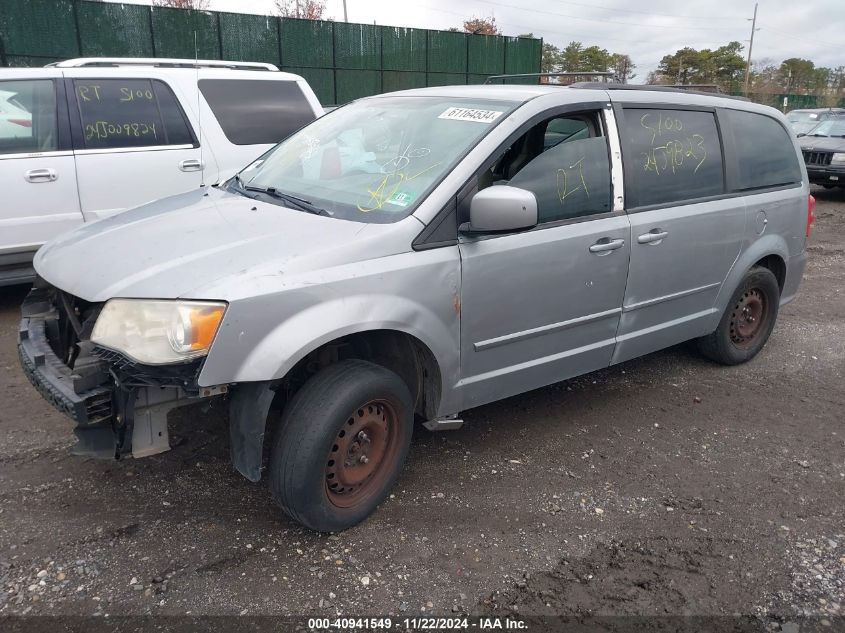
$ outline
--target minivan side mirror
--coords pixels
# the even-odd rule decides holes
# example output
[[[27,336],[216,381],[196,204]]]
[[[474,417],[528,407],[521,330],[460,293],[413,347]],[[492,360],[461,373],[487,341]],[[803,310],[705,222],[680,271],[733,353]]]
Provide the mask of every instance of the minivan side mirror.
[[[475,233],[510,231],[530,228],[536,225],[538,220],[538,214],[536,197],[531,191],[505,185],[494,185],[477,192],[473,197],[470,204],[470,222],[461,226],[462,232]]]

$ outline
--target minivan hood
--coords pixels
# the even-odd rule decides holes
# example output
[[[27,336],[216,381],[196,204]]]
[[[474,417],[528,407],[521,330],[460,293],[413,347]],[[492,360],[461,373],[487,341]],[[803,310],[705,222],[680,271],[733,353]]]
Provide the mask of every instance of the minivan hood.
[[[845,138],[831,137],[815,137],[807,136],[799,138],[799,144],[802,150],[813,151],[822,151],[845,152]]]
[[[103,301],[116,297],[153,298],[179,298],[231,275],[247,273],[252,267],[272,263],[276,270],[288,269],[292,260],[326,253],[326,260],[355,261],[353,239],[360,240],[368,233],[377,233],[391,225],[371,225],[311,214],[209,187],[160,200],[103,220],[84,225],[47,243],[37,253],[34,262],[37,273],[52,285],[88,301]],[[202,298],[226,300],[228,296],[209,296]],[[376,255],[372,249],[366,249],[370,257]]]

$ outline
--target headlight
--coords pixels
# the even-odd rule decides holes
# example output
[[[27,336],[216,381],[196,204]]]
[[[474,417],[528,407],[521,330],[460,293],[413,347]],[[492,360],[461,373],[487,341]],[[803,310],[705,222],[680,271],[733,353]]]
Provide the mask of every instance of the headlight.
[[[219,302],[112,299],[106,303],[97,319],[90,339],[98,345],[121,352],[143,364],[165,364],[189,360],[206,355],[212,343],[226,308],[226,303]]]
[[[832,153],[831,164],[845,164],[845,153]]]

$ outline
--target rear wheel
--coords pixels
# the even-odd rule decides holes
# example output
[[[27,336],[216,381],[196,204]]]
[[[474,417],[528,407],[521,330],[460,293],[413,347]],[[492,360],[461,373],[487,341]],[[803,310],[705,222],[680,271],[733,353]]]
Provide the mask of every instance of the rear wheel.
[[[276,501],[288,515],[311,529],[324,532],[345,530],[369,516],[388,494],[403,464],[409,448],[413,425],[413,404],[406,385],[396,374],[380,366],[365,361],[347,360],[328,367],[312,377],[292,399],[284,414],[272,449],[270,469],[270,487]]]
[[[770,270],[760,267],[755,267],[748,272],[732,297],[716,331],[698,340],[698,347],[702,354],[713,361],[728,365],[743,363],[751,359],[762,349],[769,337],[776,321],[780,299],[780,289],[776,278]]]

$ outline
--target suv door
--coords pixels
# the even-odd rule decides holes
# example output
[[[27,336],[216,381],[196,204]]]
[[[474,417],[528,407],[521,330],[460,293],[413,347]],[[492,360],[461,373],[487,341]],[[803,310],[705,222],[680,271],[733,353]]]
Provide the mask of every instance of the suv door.
[[[64,89],[58,70],[52,79],[49,70],[39,69],[39,79],[0,80],[0,188],[4,200],[0,208],[0,274],[5,269],[14,271],[2,276],[5,283],[25,280],[30,275],[29,264],[35,251],[44,242],[82,222],[76,187],[76,177],[64,98]]]
[[[625,166],[626,205],[632,228],[631,260],[614,362],[621,362],[707,333],[713,329],[716,297],[741,249],[745,225],[745,207],[741,196],[726,196],[722,146],[714,108],[627,103],[617,107]]]
[[[203,160],[197,139],[172,89],[163,80],[140,78],[75,78],[67,81],[81,210],[86,220],[102,218],[153,200],[198,188],[203,182]]]
[[[534,229],[510,234],[462,235],[459,241],[462,271],[461,292],[461,373],[465,407],[471,407],[607,366],[613,352],[628,269],[630,226],[620,204],[614,209],[609,141],[618,148],[618,138],[608,136],[606,129],[616,130],[610,109],[540,117],[521,130],[477,177],[478,189],[494,184],[507,184],[534,192],[538,205],[539,223]],[[460,219],[467,219],[471,194],[461,201]]]

